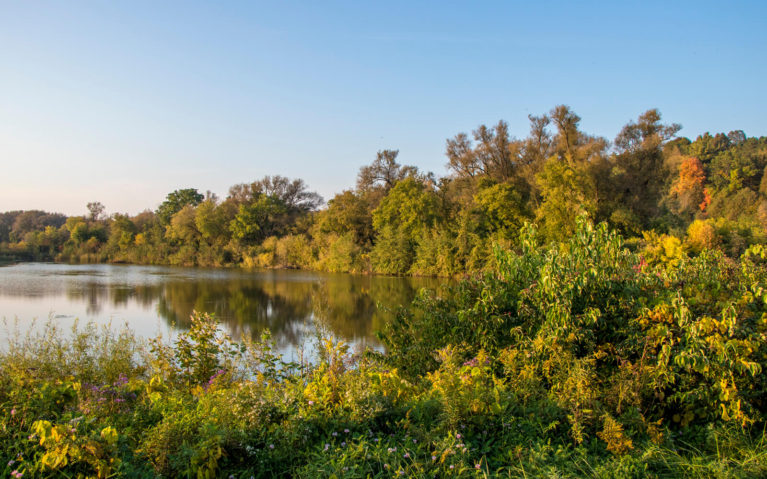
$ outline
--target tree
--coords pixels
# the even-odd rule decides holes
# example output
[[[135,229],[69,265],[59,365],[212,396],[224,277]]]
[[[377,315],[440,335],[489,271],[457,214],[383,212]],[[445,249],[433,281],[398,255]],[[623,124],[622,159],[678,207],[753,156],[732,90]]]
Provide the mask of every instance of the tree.
[[[424,231],[433,225],[439,217],[439,203],[437,195],[422,182],[412,178],[407,178],[396,184],[373,212],[373,226],[378,234],[376,243],[371,254],[374,268],[379,272],[391,274],[405,274],[413,263],[417,241]]]
[[[660,216],[662,202],[672,167],[667,165],[664,156],[663,147],[681,127],[677,124],[665,125],[661,123],[661,114],[655,109],[651,109],[639,116],[638,121],[626,124],[615,139],[616,153],[611,159],[614,172],[613,184],[615,189],[614,202],[625,210],[625,215],[638,219],[640,229],[647,229],[652,219]]]
[[[347,189],[329,201],[327,208],[318,215],[317,222],[319,229],[322,233],[335,233],[342,236],[352,232],[356,244],[361,246],[372,244],[374,236],[372,221],[371,205],[364,194],[358,194]]]
[[[273,196],[261,195],[259,199],[251,203],[240,205],[238,212],[230,224],[230,230],[235,238],[247,244],[255,244],[270,236],[279,234],[283,228],[282,220],[287,210],[286,206],[279,200]]]
[[[373,227],[379,232],[385,225],[392,225],[401,230],[411,237],[422,228],[431,226],[438,217],[438,199],[435,193],[421,182],[413,178],[408,178],[397,184],[382,201],[380,205],[373,211]]]
[[[98,221],[104,213],[105,209],[104,205],[99,202],[90,202],[86,205],[89,212],[89,217],[90,221]]]
[[[275,176],[266,176],[262,179],[255,182],[250,185],[250,192],[251,198],[256,198],[262,195],[271,196],[278,200],[290,211],[305,213],[316,210],[324,202],[321,196],[315,192],[308,191],[308,187],[302,179],[291,179],[277,175]]]
[[[446,153],[448,160],[448,169],[452,170],[457,177],[472,178],[480,176],[485,176],[500,182],[511,180],[515,174],[519,163],[523,145],[510,137],[507,123],[502,120],[496,126],[489,128],[483,124],[472,132],[475,143],[471,141],[465,133],[460,133],[453,138],[447,140]]]
[[[522,225],[524,221],[530,219],[520,194],[509,183],[502,183],[482,188],[475,196],[475,201],[481,210],[486,223],[491,232],[498,232],[507,237],[513,237]]]
[[[654,150],[675,136],[681,128],[681,124],[661,125],[661,113],[656,109],[651,109],[640,115],[636,123],[632,121],[625,125],[615,139],[615,145],[620,153],[632,153],[641,149],[648,150]]]
[[[187,188],[173,191],[167,195],[166,199],[158,208],[156,213],[162,224],[168,225],[173,216],[184,207],[188,205],[195,206],[199,204],[205,197],[193,188]]]
[[[230,232],[228,226],[236,214],[237,210],[233,203],[226,202],[218,205],[215,199],[211,198],[204,201],[197,206],[195,216],[195,224],[202,237],[207,240],[210,245],[216,242],[225,243],[228,241]]]
[[[419,170],[413,166],[401,165],[395,161],[400,151],[396,150],[382,150],[377,152],[376,158],[372,164],[361,168],[358,174],[357,184],[357,188],[362,191],[378,188],[380,188],[387,192],[396,185],[396,183],[409,177],[415,177]]]
[[[200,238],[200,233],[197,229],[196,224],[196,210],[194,206],[188,204],[172,216],[170,223],[166,228],[166,236],[172,240],[177,240],[189,244],[194,244]]]
[[[691,157],[683,161],[680,166],[678,175],[670,191],[671,197],[675,199],[676,203],[676,210],[681,213],[694,214],[697,210],[704,211],[711,200],[705,189],[705,175],[701,162],[697,158]]]
[[[586,173],[585,165],[571,165],[552,156],[546,163],[537,178],[544,199],[537,213],[537,217],[547,238],[551,240],[564,240],[573,234],[576,228],[576,219],[581,215],[594,216],[596,209],[595,189],[592,178]]]

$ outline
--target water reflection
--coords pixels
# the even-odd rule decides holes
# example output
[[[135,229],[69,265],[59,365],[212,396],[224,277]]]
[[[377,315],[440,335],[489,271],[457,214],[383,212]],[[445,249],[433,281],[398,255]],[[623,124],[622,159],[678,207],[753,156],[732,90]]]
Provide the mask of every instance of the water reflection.
[[[125,319],[142,335],[151,335],[151,324],[159,319],[176,329],[187,329],[192,310],[214,313],[234,336],[248,335],[257,336],[265,329],[269,329],[281,350],[288,351],[304,343],[318,322],[335,335],[356,345],[379,346],[374,335],[391,317],[391,311],[410,302],[420,288],[438,288],[445,280],[417,278],[392,278],[326,274],[286,271],[253,272],[116,265],[67,265],[38,263],[0,267],[0,316],[24,319],[45,318],[52,312],[61,317],[74,317],[102,322],[110,318]]]

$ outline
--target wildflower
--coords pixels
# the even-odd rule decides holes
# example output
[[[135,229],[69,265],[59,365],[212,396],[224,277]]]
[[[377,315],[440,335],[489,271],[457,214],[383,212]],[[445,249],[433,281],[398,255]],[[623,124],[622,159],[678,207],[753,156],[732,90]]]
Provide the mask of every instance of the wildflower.
[[[410,458],[410,457],[409,453],[405,453],[403,456],[403,458]]]
[[[397,447],[393,448],[389,447],[391,448],[387,448],[387,452],[390,453],[395,452],[397,451]]]
[[[456,436],[457,439],[461,439],[462,437],[462,436],[459,432]]]
[[[274,447],[274,444],[270,444],[269,447],[270,449],[274,449],[275,445]]]
[[[481,465],[478,463],[476,464],[475,465],[475,469],[480,469]]]
[[[345,447],[347,443],[344,441],[341,443],[342,448],[343,447]]]
[[[431,456],[433,461],[437,459],[437,456],[435,455],[433,455]]]
[[[390,466],[389,465],[385,463],[384,466],[385,469],[389,469]]]
[[[380,440],[380,438],[376,438],[375,437],[374,442],[379,442]]]
[[[15,462],[15,460],[10,460],[7,465],[9,467],[11,467]]]
[[[454,469],[454,465],[450,465],[449,467],[450,469]]]
[[[324,449],[326,452],[329,449],[330,445],[329,443],[326,443]]]
[[[11,475],[17,479],[22,477],[23,475],[23,473],[18,471],[19,470],[15,470],[11,472]]]
[[[230,475],[229,478],[230,479],[235,479],[235,476],[234,475]]]
[[[17,412],[15,408],[12,408],[10,412],[11,416],[14,416],[16,413]]]
[[[334,437],[338,436],[338,433],[334,431],[332,434],[333,438]]]
[[[412,441],[414,444],[418,442],[416,441],[418,440],[414,439]]]
[[[348,467],[344,467],[343,470],[344,472],[348,471]]]
[[[403,475],[406,473],[402,470],[399,470],[398,473],[398,475]]]
[[[308,401],[308,405],[314,405],[314,401],[310,400]]]
[[[207,387],[208,387],[212,386],[215,381],[219,376],[223,375],[226,371],[222,369],[220,369],[210,377],[207,383]]]
[[[349,429],[344,429],[344,433],[348,434],[350,431]]]

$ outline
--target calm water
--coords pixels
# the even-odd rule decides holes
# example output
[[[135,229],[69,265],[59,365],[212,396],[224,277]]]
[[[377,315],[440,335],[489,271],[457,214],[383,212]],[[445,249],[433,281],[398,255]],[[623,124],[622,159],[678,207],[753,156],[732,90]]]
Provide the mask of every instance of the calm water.
[[[446,281],[437,279],[376,277],[289,271],[251,272],[232,270],[123,265],[75,265],[40,263],[27,263],[0,267],[0,316],[12,327],[14,322],[22,330],[36,319],[44,321],[50,318],[63,327],[70,327],[75,320],[128,325],[141,336],[148,337],[161,333],[167,337],[188,325],[192,310],[214,313],[233,336],[249,335],[258,336],[266,327],[271,331],[279,349],[290,359],[302,345],[308,347],[318,328],[325,328],[354,347],[381,347],[373,334],[391,318],[391,309],[408,304],[420,288],[437,288]],[[9,332],[2,330],[0,339],[4,339]]]

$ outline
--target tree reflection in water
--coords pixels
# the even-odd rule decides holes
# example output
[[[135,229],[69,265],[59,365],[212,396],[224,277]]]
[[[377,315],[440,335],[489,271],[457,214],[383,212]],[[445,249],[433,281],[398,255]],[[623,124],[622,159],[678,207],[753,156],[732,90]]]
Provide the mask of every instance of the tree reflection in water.
[[[193,269],[122,265],[73,265],[32,263],[0,268],[0,309],[5,298],[21,301],[38,304],[41,311],[37,317],[45,317],[52,304],[56,304],[57,312],[84,320],[105,321],[130,316],[134,325],[149,324],[159,319],[180,329],[187,329],[192,311],[214,313],[234,337],[248,336],[257,337],[266,329],[270,330],[278,348],[284,352],[295,349],[310,339],[317,326],[354,345],[379,347],[374,331],[380,330],[398,307],[408,305],[421,287],[436,289],[447,281],[439,279],[358,276],[291,271],[259,271]],[[19,311],[0,311],[0,313],[11,317]],[[66,299],[64,306],[57,298]]]
[[[214,313],[234,336],[248,335],[255,337],[268,328],[280,349],[301,345],[314,330],[317,323],[339,338],[359,345],[378,346],[375,334],[391,316],[396,308],[410,303],[419,289],[423,287],[437,288],[443,280],[339,275],[313,275],[291,272],[269,272],[250,277],[241,275],[216,281],[170,281],[164,284],[158,296],[158,312],[164,319],[184,328],[189,325],[189,317],[193,310]]]

